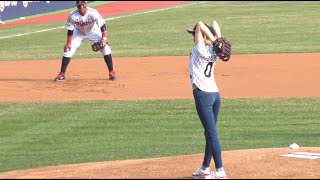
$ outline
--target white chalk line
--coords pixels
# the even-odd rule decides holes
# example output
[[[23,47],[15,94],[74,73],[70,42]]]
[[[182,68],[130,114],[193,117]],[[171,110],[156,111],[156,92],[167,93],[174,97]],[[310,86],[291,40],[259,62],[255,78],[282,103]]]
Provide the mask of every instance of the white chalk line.
[[[180,5],[159,9],[148,11],[137,13],[126,15],[113,17],[105,19],[106,21],[110,21],[111,20],[123,18],[139,15],[150,13],[152,13],[162,11],[168,10],[176,8],[187,7],[185,6],[190,6],[202,3],[204,3],[207,1],[200,1],[202,2],[197,2],[188,4]],[[23,33],[7,36],[0,37],[0,39],[5,39],[9,38],[23,36],[38,33],[49,31],[65,28],[65,26],[60,26],[62,27],[51,28],[37,31],[25,33]]]

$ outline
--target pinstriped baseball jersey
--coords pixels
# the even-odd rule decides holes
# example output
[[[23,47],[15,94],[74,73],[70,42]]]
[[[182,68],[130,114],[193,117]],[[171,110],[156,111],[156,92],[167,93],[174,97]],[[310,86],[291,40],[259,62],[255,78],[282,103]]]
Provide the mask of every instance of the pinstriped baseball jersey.
[[[98,11],[89,7],[87,7],[87,12],[84,16],[80,15],[78,9],[75,10],[71,12],[68,18],[66,26],[66,29],[71,30],[77,29],[84,34],[88,34],[89,33],[93,30],[95,26],[98,26],[98,28],[105,24],[105,20],[103,18],[98,12]]]
[[[69,16],[66,24],[66,28],[69,30],[74,30],[73,34],[72,39],[71,49],[68,51],[63,53],[64,58],[65,57],[72,57],[78,48],[84,40],[89,40],[94,43],[99,41],[102,37],[102,34],[100,28],[102,26],[106,23],[102,16],[100,15],[98,11],[92,8],[88,7],[87,6],[87,11],[85,15],[84,16],[80,15],[78,9],[75,10],[71,12]],[[111,48],[108,43],[100,52],[104,55],[108,55],[111,54]]]
[[[216,62],[218,58],[214,52],[211,46],[206,46],[204,42],[205,41],[200,41],[194,48],[191,53],[189,58],[189,70],[191,86],[194,84],[201,90],[207,92],[217,92],[219,91],[214,78],[214,67]]]

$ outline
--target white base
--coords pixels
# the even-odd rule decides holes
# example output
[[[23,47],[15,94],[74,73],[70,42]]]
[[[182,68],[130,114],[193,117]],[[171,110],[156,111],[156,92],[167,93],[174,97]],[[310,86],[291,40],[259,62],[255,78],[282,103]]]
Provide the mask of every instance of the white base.
[[[288,154],[281,155],[279,156],[293,157],[297,158],[312,159],[320,159],[320,154],[318,153],[301,152],[294,152],[296,153]]]

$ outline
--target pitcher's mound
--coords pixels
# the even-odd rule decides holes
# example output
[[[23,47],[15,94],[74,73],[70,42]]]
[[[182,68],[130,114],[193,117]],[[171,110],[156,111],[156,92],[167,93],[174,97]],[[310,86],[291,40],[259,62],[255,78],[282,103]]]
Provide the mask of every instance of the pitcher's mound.
[[[88,178],[174,178],[191,178],[191,173],[201,165],[203,154],[196,154],[194,155],[187,155],[171,157],[131,160],[96,162],[88,163],[65,165],[13,171],[0,174],[0,178]],[[225,151],[222,153],[223,157],[224,167],[227,173],[229,179],[239,178],[248,179],[275,179],[279,178],[294,179],[320,178],[320,157],[313,159],[280,156],[285,154],[298,152],[315,153],[320,154],[320,147],[301,147],[291,151],[287,148],[277,148],[257,149],[230,151]],[[210,169],[213,169],[213,161]]]

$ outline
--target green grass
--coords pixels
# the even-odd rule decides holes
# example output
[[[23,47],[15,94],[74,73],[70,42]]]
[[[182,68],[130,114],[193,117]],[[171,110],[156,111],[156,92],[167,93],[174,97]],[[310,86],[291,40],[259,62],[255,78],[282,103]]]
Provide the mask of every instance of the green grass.
[[[186,28],[193,27],[197,21],[209,22],[215,19],[220,24],[222,35],[228,37],[233,44],[233,54],[242,54],[279,53],[298,52],[320,52],[320,30],[316,24],[320,24],[320,2],[316,1],[298,2],[300,1],[233,1],[220,1],[216,2],[187,2],[185,5],[196,3],[196,4],[149,13],[143,14],[129,13],[120,15],[133,15],[131,16],[110,20],[111,17],[106,17],[110,43],[114,57],[133,56],[175,56],[188,55],[193,46],[192,37],[186,32]],[[17,27],[6,27],[0,28],[0,50],[0,60],[20,60],[43,59],[61,59],[63,47],[66,41],[66,29],[62,28],[49,31],[11,38],[1,39],[1,37],[13,35],[21,33],[33,32],[44,29],[63,27],[66,21],[59,21],[57,22],[21,26]],[[86,42],[77,51],[73,58],[93,58],[102,56],[98,53],[93,53],[90,47],[90,43]]]
[[[188,98],[181,100],[142,100],[120,101],[81,101],[0,103],[0,163],[1,161],[0,172],[35,167],[73,163],[157,157],[199,153],[203,152],[204,143],[203,130],[197,116],[193,100]],[[291,98],[271,99],[222,99],[222,103],[219,120],[218,127],[223,150],[229,150],[255,148],[285,147],[290,143],[295,142],[301,146],[319,146],[320,138],[320,126],[317,117],[320,117],[320,98]]]

